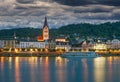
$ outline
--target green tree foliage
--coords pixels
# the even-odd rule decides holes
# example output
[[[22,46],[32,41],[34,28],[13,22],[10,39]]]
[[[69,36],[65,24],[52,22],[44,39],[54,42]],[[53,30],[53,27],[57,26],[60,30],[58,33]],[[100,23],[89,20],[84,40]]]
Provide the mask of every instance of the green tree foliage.
[[[107,37],[120,36],[120,22],[110,23],[109,22],[107,23],[94,25],[92,24],[73,24],[65,26],[63,26],[57,29],[50,29],[50,37],[55,38],[61,35],[68,36],[68,35],[71,36],[75,34],[79,36],[91,37],[95,36],[93,37]],[[34,28],[17,28],[15,29],[8,29],[0,30],[0,38],[5,37],[12,37],[14,34],[15,31],[17,37],[29,37],[34,38],[38,36],[38,35],[42,35],[42,29]]]
[[[107,23],[97,25],[89,24],[73,24],[61,27],[60,29],[59,27],[59,34],[67,34],[71,35],[75,33],[80,36],[87,36],[85,37],[89,36],[104,37],[105,37],[120,36],[120,22],[110,23],[109,22]]]

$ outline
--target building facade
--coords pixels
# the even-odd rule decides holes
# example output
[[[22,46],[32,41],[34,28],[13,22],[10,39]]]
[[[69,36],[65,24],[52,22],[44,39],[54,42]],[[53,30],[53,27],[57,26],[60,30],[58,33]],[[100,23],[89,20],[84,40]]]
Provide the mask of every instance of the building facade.
[[[19,48],[45,48],[46,43],[45,42],[41,42],[33,41],[34,42],[30,41],[21,41],[19,45]]]
[[[111,45],[110,48],[113,49],[120,49],[120,41],[118,39],[114,39],[111,41]]]
[[[47,20],[46,16],[45,19],[42,31],[43,40],[49,40],[49,29],[47,21]]]
[[[64,51],[68,52],[71,48],[71,46],[70,46],[68,41],[66,39],[60,38],[55,40],[56,42],[56,49],[55,47],[56,51]]]
[[[13,40],[3,40],[2,42],[2,46],[0,47],[7,48],[15,48],[16,44],[15,42],[17,41]]]

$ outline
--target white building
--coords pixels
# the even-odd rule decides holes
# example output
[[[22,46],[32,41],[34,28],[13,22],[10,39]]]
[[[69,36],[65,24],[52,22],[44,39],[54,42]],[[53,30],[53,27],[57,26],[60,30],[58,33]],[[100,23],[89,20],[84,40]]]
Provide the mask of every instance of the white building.
[[[111,42],[111,49],[120,49],[120,41],[117,39],[113,39]]]
[[[1,40],[0,45],[1,48],[15,48],[15,40]]]
[[[62,50],[69,51],[71,49],[71,45],[70,47],[68,40],[67,42],[66,39],[56,39],[56,48],[54,49],[58,50]]]
[[[96,50],[106,50],[107,49],[107,45],[103,43],[96,43],[96,45],[95,43],[93,48]]]
[[[45,42],[41,42],[33,41],[35,42],[29,41],[20,41],[19,46],[19,48],[45,48],[46,43]]]

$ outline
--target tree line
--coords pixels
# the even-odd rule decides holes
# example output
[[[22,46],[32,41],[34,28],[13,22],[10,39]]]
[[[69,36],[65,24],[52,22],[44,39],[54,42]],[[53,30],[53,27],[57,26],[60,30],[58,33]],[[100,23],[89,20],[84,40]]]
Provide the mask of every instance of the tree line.
[[[116,22],[112,23],[108,22],[107,23],[101,24],[89,24],[85,23],[81,24],[72,24],[60,27],[56,29],[54,28],[50,29],[50,36],[53,38],[59,37],[61,35],[67,36],[71,36],[75,34],[79,36],[90,37],[94,36],[97,37],[104,37],[106,38],[115,36],[116,37],[120,37],[120,22]],[[35,38],[39,35],[42,35],[42,29],[38,28],[17,28],[13,29],[6,29],[0,30],[0,38],[6,37],[10,37],[14,36],[14,32],[15,33],[17,37],[28,37]]]

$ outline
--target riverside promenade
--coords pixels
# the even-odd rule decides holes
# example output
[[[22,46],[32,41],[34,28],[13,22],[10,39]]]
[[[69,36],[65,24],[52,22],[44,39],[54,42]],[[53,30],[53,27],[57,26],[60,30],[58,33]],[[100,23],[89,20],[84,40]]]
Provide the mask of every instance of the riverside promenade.
[[[61,55],[65,52],[16,52],[18,53],[14,52],[0,52],[0,56],[9,57],[9,56],[14,57],[18,56],[19,57],[32,57],[30,56],[41,57],[41,56],[44,57],[48,56],[51,57],[56,57]]]
[[[6,57],[29,57],[33,56],[38,57],[47,57],[45,56],[52,57],[56,57],[62,55],[64,53],[66,52],[54,51],[56,52],[48,52],[50,51],[46,52],[38,52],[40,51],[36,52],[30,52],[32,51],[23,52],[25,51],[17,52],[13,52],[15,51],[9,52],[10,51],[6,51],[4,52],[0,52],[0,57],[3,57],[1,56]],[[120,50],[116,50],[112,51],[96,51],[98,52],[95,51],[96,54],[103,56],[120,56]]]

